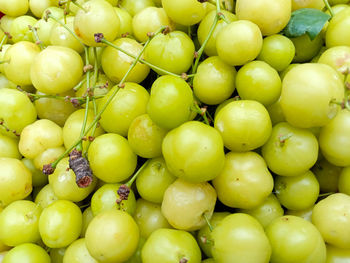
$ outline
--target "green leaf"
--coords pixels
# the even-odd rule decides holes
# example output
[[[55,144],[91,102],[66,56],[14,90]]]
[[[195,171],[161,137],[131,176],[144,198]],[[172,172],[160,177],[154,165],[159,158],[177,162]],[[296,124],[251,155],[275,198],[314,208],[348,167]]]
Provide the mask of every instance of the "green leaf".
[[[297,37],[305,34],[305,33],[309,36],[311,40],[315,39],[316,37],[321,31],[325,24],[331,17],[331,16],[319,10],[310,8],[305,8],[296,10],[292,13],[291,18],[289,22],[282,33],[288,37]]]

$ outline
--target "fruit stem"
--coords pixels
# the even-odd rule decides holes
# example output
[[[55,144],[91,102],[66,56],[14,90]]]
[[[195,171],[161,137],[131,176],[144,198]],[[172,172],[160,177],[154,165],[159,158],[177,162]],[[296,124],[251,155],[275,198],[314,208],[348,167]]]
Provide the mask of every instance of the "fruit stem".
[[[96,47],[93,47],[94,55],[94,60],[95,58],[94,65],[94,71],[93,80],[93,84],[92,86],[94,87],[93,90],[94,91],[97,81],[98,77],[98,69],[99,69],[98,65],[97,56],[97,52]],[[94,97],[92,97],[93,108],[94,112],[94,116],[96,116],[97,112],[97,107],[96,102]],[[86,148],[83,153],[85,157],[87,157],[87,153],[89,148],[91,144],[91,142],[89,139]],[[97,126],[97,122],[96,122],[92,129],[90,137],[91,136],[93,139]]]
[[[221,19],[224,17],[222,13],[221,12],[220,1],[218,0],[216,0],[216,13],[215,17],[208,34],[205,39],[200,48],[196,53],[196,59],[193,67],[192,68],[192,74],[196,73],[197,71],[198,66],[199,62],[200,59],[209,40],[213,34],[216,27],[220,19]]]
[[[2,119],[0,119],[0,127],[4,129],[5,129],[6,132],[11,132],[18,137],[21,135],[14,130],[12,130],[6,125],[4,120]]]
[[[2,47],[5,42],[8,38],[7,34],[5,34],[2,39],[0,43],[0,51],[2,51]]]
[[[212,232],[214,228],[213,227],[210,222],[210,221],[207,216],[206,213],[202,213],[204,214],[202,215],[206,222],[208,226],[210,231]]]
[[[283,147],[288,139],[292,137],[293,135],[294,134],[290,133],[285,135],[280,135],[279,137],[279,141],[280,147]]]
[[[201,108],[199,106],[197,102],[194,102],[193,105],[193,107],[191,107],[192,110],[199,114],[203,117],[204,121],[207,125],[210,125],[209,121],[206,115],[207,113],[207,111],[205,107]]]
[[[334,13],[330,5],[328,0],[323,0],[323,1],[325,5],[329,11],[332,18],[333,18],[335,14]]]
[[[33,101],[43,98],[50,98],[68,101],[75,105],[79,104],[84,104],[86,100],[87,97],[78,97],[62,96],[46,94],[40,94],[30,93],[20,88],[20,86],[17,86],[17,89],[22,92],[24,93]],[[93,97],[95,98],[93,99],[99,99],[104,97],[104,95],[98,95]],[[77,101],[78,103],[74,102]]]
[[[59,161],[64,158],[67,154],[77,146],[87,134],[95,125],[100,119],[103,113],[114,98],[118,92],[120,88],[117,87],[97,114],[91,124],[86,128],[84,132],[74,144],[69,148],[59,157],[52,163],[51,164],[51,169],[55,169]],[[120,87],[124,82],[132,70],[140,59],[145,49],[148,45],[153,37],[163,30],[163,27],[155,34],[150,35],[148,39],[142,49],[137,56],[131,65],[121,81],[119,82],[118,86]]]
[[[130,188],[135,180],[136,180],[137,177],[146,166],[148,165],[149,161],[148,159],[137,171],[132,177],[125,185],[129,187]]]
[[[44,46],[42,41],[40,39],[37,32],[37,28],[30,25],[28,25],[29,30],[32,31],[33,34],[36,41],[35,40],[35,44],[37,44],[40,48],[41,50],[45,49],[45,46]]]
[[[84,117],[83,124],[81,130],[80,137],[84,137],[85,128],[86,128],[87,121],[89,110],[90,92],[90,70],[88,69],[86,73],[86,79],[87,95],[86,100]],[[88,49],[85,45],[84,47],[85,55],[85,66],[88,66],[89,64],[89,58]],[[82,151],[83,147],[82,146],[82,141],[80,141],[80,142],[77,146],[77,150],[80,151]]]
[[[329,192],[327,193],[319,194],[318,197],[322,197],[331,195],[335,193],[336,192]]]

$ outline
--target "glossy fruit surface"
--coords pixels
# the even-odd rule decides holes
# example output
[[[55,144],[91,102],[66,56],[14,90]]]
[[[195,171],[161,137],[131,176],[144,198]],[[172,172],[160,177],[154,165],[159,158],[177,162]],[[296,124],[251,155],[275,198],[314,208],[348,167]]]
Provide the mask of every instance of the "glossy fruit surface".
[[[267,228],[266,231],[267,236],[271,244],[272,249],[271,262],[320,262],[324,262],[326,257],[326,247],[321,235],[317,230],[316,227],[309,222],[299,217],[293,216],[284,216],[274,220]],[[289,250],[290,246],[293,246],[294,250]]]
[[[114,210],[109,210],[97,215],[90,223],[87,229],[85,240],[88,251],[98,262],[121,262],[125,261],[132,256],[137,247],[139,239],[139,230],[137,225],[131,216],[125,212]]]
[[[233,151],[237,151],[241,152],[253,150],[263,145],[268,139],[271,133],[272,126],[269,115],[265,107],[259,102],[251,100],[240,100],[231,102],[222,108],[215,118],[214,126],[220,133],[223,138],[225,147]],[[257,125],[260,129],[254,129]]]
[[[32,65],[30,74],[31,80],[35,88],[39,91],[48,94],[63,93],[73,88],[79,82],[83,72],[83,62],[79,54],[75,51],[69,48],[60,46],[50,46],[39,53]]]
[[[271,251],[271,247],[262,227],[258,221],[254,218],[252,216],[240,213],[236,213],[225,217],[217,227],[215,227],[212,233],[212,237],[214,241],[214,245],[212,248],[212,252],[214,260],[219,263],[230,262],[234,263],[242,262],[257,263],[262,262],[266,263],[269,262]]]
[[[291,1],[287,0],[280,1],[268,0],[270,1],[259,0],[252,2],[248,0],[237,0],[236,7],[236,12],[238,19],[243,20],[249,20],[253,22],[258,25],[263,35],[270,35],[278,33],[286,26],[290,18],[291,14]]]
[[[232,22],[220,31],[217,37],[216,44],[216,48],[219,56],[222,60],[231,65],[234,66],[242,65],[246,63],[255,59],[259,54],[261,50],[263,42],[261,32],[257,25],[249,21],[243,20]]]
[[[221,173],[213,180],[213,184],[217,192],[219,200],[226,205],[231,207],[249,209],[253,208],[261,204],[269,194],[271,194],[273,186],[273,180],[272,176],[268,170],[265,162],[261,156],[254,152],[237,153],[233,152],[229,152],[226,156],[225,165]]]
[[[52,248],[57,248],[66,247],[79,237],[81,231],[82,225],[82,214],[78,206],[72,202],[65,200],[57,200],[44,209],[43,210],[39,220],[39,229],[40,235],[45,245]]]
[[[299,65],[290,70],[283,79],[281,97],[281,107],[288,123],[296,127],[306,128],[322,126],[326,124],[333,118],[334,118],[339,108],[337,105],[330,103],[332,100],[341,101],[343,97],[344,93],[343,85],[336,71],[329,66],[321,64],[309,63],[305,64]]]
[[[221,171],[224,165],[225,160],[222,139],[218,131],[198,121],[189,121],[174,129],[167,134],[163,141],[162,148],[163,155],[167,166],[170,172],[176,176],[192,182],[202,182],[210,180],[216,177]]]
[[[201,259],[201,254],[200,249],[192,235],[182,230],[166,229],[159,229],[154,231],[151,235],[147,240],[141,252],[142,258],[142,263],[152,263],[175,262],[181,262],[181,260],[186,259],[188,262],[199,263]]]

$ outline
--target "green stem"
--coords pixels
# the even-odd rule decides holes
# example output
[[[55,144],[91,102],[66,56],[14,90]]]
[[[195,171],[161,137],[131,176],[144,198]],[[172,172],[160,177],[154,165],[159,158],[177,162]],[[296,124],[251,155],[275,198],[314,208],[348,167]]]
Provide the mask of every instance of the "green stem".
[[[132,177],[125,185],[129,187],[130,189],[133,183],[136,179],[137,177],[146,166],[148,165],[149,161],[148,159],[138,170]]]
[[[42,41],[40,39],[37,32],[37,28],[35,27],[29,26],[29,28],[32,32],[36,41],[35,44],[36,42],[37,46],[38,44],[41,50],[45,49],[45,46],[44,46]]]
[[[332,18],[333,18],[335,14],[334,13],[331,6],[330,5],[328,0],[323,0],[323,1],[325,5],[329,11]]]
[[[192,68],[192,74],[195,74],[197,71],[198,65],[201,57],[209,40],[212,36],[217,25],[220,19],[222,19],[223,15],[221,13],[220,1],[218,0],[216,0],[216,15],[210,29],[208,34],[205,39],[200,48],[196,53],[196,59],[193,67]]]
[[[75,92],[79,90],[84,83],[86,82],[86,78],[83,78],[73,89]]]
[[[208,226],[210,231],[212,232],[214,228],[213,227],[210,222],[210,221],[207,216],[205,212],[202,216],[203,216]]]
[[[22,89],[18,86],[17,85],[17,89],[22,92],[24,93],[34,101],[43,98],[49,98],[61,100],[67,101],[68,100],[78,100],[80,104],[86,103],[86,101],[87,97],[76,97],[62,96],[46,94],[36,94],[27,92]],[[99,99],[104,97],[104,95],[98,95],[93,97],[95,99]]]
[[[59,161],[63,158],[80,143],[81,143],[82,140],[95,125],[100,119],[107,107],[111,102],[114,98],[118,92],[120,88],[119,88],[124,82],[127,77],[128,77],[132,70],[140,59],[145,49],[148,45],[150,41],[156,34],[152,35],[154,36],[150,36],[142,49],[137,56],[132,64],[133,65],[130,65],[129,69],[126,73],[123,78],[118,85],[119,87],[116,88],[97,114],[91,123],[85,130],[84,132],[74,144],[69,148],[55,161],[51,164],[51,167],[54,168],[56,167]]]
[[[83,124],[81,130],[80,137],[84,137],[85,128],[86,128],[87,121],[89,110],[90,92],[89,93],[90,87],[90,71],[89,69],[86,73],[86,79],[87,95],[86,100],[84,117]],[[84,47],[85,55],[85,64],[86,66],[89,65],[89,58],[88,49],[85,45]],[[82,151],[83,147],[82,146],[82,141],[80,141],[80,142],[77,146],[77,150],[80,151]]]
[[[8,38],[9,37],[5,34],[2,39],[0,43],[0,52],[2,49],[2,47]]]
[[[193,104],[194,104],[194,107],[191,107],[192,110],[199,114],[203,117],[204,121],[207,125],[210,125],[209,121],[206,115],[207,113],[207,112],[202,110],[195,101]]]
[[[93,48],[94,54],[94,60],[95,58],[94,65],[94,71],[93,80],[93,84],[92,86],[94,87],[93,90],[94,91],[97,81],[98,77],[98,68],[97,54],[96,47]],[[97,113],[97,106],[94,97],[92,97],[93,108],[94,112],[94,117]],[[83,153],[85,157],[87,157],[87,153],[89,148],[91,144],[91,142],[92,141],[88,140],[86,148]],[[92,137],[94,137],[96,129],[97,129],[97,122],[96,122],[92,129],[91,134]]]

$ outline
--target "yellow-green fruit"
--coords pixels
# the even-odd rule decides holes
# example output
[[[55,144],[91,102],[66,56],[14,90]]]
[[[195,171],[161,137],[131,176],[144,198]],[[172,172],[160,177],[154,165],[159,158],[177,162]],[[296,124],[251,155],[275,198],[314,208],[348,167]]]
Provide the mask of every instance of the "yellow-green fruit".
[[[282,0],[278,1],[272,0],[237,0],[236,5],[236,13],[239,20],[249,20],[253,22],[258,25],[263,35],[270,35],[278,33],[286,26],[291,16],[291,0]]]

